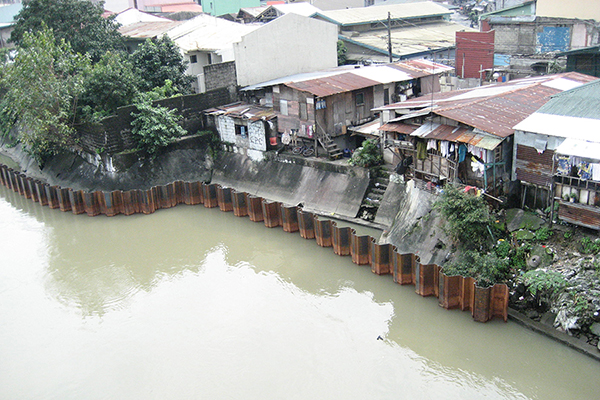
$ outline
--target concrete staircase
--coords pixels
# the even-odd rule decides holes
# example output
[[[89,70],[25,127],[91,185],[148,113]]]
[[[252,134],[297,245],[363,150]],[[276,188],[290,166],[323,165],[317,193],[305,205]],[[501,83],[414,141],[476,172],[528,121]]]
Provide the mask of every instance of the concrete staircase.
[[[361,205],[359,212],[358,217],[365,220],[370,221],[374,220],[386,190],[389,184],[391,171],[385,169],[381,169],[377,177],[372,178],[369,187]]]
[[[338,158],[342,157],[343,153],[341,149],[339,149],[338,145],[333,141],[327,133],[323,132],[318,136],[318,140],[322,147],[327,151],[329,159],[334,160]]]

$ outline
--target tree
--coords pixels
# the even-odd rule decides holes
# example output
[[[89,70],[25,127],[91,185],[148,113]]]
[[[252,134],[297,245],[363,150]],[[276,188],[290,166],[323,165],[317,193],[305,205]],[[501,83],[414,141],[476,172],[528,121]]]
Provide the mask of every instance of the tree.
[[[337,54],[338,66],[345,65],[347,62],[347,48],[342,40],[338,40],[337,45]]]
[[[22,47],[18,48],[17,55],[13,62],[5,65],[2,71],[1,84],[5,91],[2,114],[17,119],[20,129],[19,140],[41,165],[48,156],[53,155],[60,149],[73,142],[75,118],[78,98],[83,89],[83,76],[90,67],[89,57],[74,53],[69,44],[63,40],[56,40],[51,30],[44,25],[35,33],[25,32],[22,38]]]
[[[25,32],[39,32],[44,24],[53,30],[56,41],[64,40],[70,43],[74,52],[90,55],[93,62],[98,61],[107,50],[125,50],[124,42],[122,36],[118,31],[119,25],[114,21],[114,17],[103,18],[103,1],[95,4],[88,0],[28,0],[23,2],[24,6],[15,18],[15,25],[11,35],[11,41],[22,48]]]
[[[187,94],[192,92],[191,83],[194,78],[185,74],[187,68],[187,64],[175,43],[167,35],[153,40],[149,39],[139,46],[137,50],[132,54],[132,61],[137,74],[141,79],[141,91],[149,91],[157,87],[163,86],[167,80],[171,81],[173,85],[180,94]]]
[[[126,105],[132,104],[138,92],[139,82],[139,78],[134,72],[132,63],[127,55],[119,52],[115,53],[109,51],[103,55],[99,62],[95,64],[90,72],[85,78],[83,83],[84,89],[79,103],[84,117],[104,117],[114,113],[117,108]]]
[[[187,133],[178,123],[181,118],[177,113],[176,109],[170,109],[157,105],[153,105],[149,96],[142,96],[139,102],[135,104],[137,111],[130,114],[134,119],[131,124],[132,126],[132,133],[138,145],[138,149],[143,151],[148,155],[152,156],[156,154],[160,148],[166,146],[171,143],[177,138],[182,136]]]
[[[492,220],[487,205],[481,196],[476,196],[465,192],[452,185],[445,185],[443,193],[438,201],[436,201],[435,206],[446,220],[445,230],[451,238],[457,242],[458,247],[465,249],[481,250],[485,250],[489,247],[491,236],[489,231]]]

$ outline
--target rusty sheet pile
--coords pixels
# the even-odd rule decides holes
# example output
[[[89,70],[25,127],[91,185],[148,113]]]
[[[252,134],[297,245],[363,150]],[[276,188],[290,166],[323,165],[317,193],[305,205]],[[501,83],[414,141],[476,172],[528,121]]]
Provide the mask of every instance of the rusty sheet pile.
[[[48,207],[78,214],[114,216],[120,214],[129,215],[137,213],[151,214],[157,210],[170,208],[180,204],[196,205],[201,204],[208,208],[219,207],[222,212],[233,212],[236,217],[249,217],[251,221],[262,222],[269,228],[282,227],[284,232],[298,232],[303,239],[314,239],[320,247],[332,247],[334,253],[341,256],[351,256],[352,262],[358,265],[370,265],[372,272],[378,275],[392,275],[394,282],[403,285],[414,285],[416,293],[422,296],[437,296],[441,308],[470,310],[475,321],[484,322],[497,317],[507,320],[509,289],[504,283],[485,288],[479,287],[474,279],[457,276],[446,276],[441,267],[435,264],[421,264],[418,256],[414,254],[400,254],[394,245],[377,243],[376,239],[368,235],[359,236],[351,227],[338,227],[336,223],[295,206],[290,206],[216,184],[177,181],[167,185],[153,187],[149,190],[107,191],[88,192],[52,186],[30,178],[19,172],[0,164],[0,183],[25,197]]]

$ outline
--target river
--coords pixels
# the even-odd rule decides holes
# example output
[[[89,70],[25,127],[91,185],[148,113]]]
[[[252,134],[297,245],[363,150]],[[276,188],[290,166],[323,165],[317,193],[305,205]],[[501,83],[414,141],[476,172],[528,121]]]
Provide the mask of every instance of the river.
[[[373,275],[369,267],[359,266],[308,239],[219,211],[198,206],[182,206],[148,215],[87,217],[48,209],[0,186],[0,399],[484,399],[594,399],[600,392],[600,363],[509,321],[473,322],[469,313],[439,308],[436,298],[422,298],[414,293],[414,287],[396,285],[389,276]]]

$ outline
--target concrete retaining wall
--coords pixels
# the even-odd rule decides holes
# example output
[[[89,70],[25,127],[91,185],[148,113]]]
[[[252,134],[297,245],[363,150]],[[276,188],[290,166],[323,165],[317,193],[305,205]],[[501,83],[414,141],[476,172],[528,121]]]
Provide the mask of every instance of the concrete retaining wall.
[[[350,255],[353,263],[360,265],[369,265],[373,273],[380,275],[392,275],[395,283],[415,285],[415,292],[422,296],[437,296],[441,306],[447,309],[458,308],[470,311],[475,321],[484,322],[496,317],[507,320],[509,291],[507,285],[501,284],[481,289],[472,278],[456,277],[447,277],[437,264],[422,264],[418,256],[412,253],[404,254],[391,244],[381,244],[369,235],[358,236],[353,228],[338,227],[335,221],[320,218],[315,214],[295,206],[290,206],[213,183],[187,182],[179,181],[145,190],[85,192],[46,184],[28,177],[19,172],[0,164],[0,183],[25,197],[61,211],[92,216],[142,213],[149,214],[163,208],[170,208],[179,204],[203,204],[206,208],[218,207],[224,212],[231,212],[240,217],[248,215],[252,221],[259,222],[270,228],[283,227],[284,232],[299,232],[301,237],[308,240],[316,239],[317,246],[332,247],[335,254],[342,256]]]
[[[322,163],[318,165],[307,165],[303,159],[286,158],[281,155],[278,160],[256,162],[245,156],[233,153],[225,153],[215,161],[212,182],[257,196],[292,205],[304,204],[306,209],[318,213],[353,218],[357,215],[362,201],[369,184],[368,171],[360,168]]]

